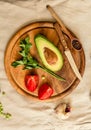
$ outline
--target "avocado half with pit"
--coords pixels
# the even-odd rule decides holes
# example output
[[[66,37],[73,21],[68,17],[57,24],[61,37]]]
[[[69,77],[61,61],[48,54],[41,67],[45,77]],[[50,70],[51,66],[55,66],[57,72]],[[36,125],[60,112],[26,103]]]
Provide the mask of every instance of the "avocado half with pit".
[[[53,71],[57,71],[61,69],[63,65],[63,58],[61,53],[57,47],[44,36],[44,35],[39,34],[37,35],[36,35],[34,39],[35,41],[35,42],[38,52],[43,64],[44,64],[45,67]]]

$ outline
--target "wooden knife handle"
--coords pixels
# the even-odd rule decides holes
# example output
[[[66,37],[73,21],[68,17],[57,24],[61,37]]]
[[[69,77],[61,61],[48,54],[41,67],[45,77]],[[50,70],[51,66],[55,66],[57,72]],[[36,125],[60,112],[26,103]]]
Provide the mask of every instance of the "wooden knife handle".
[[[68,50],[67,44],[65,38],[61,29],[60,25],[56,22],[55,24],[54,22],[54,27],[57,33],[62,44],[65,50]]]

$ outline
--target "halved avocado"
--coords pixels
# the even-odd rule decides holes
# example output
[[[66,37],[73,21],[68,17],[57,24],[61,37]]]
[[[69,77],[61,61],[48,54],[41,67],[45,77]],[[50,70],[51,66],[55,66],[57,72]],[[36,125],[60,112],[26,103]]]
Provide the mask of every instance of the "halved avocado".
[[[44,36],[40,34],[39,34],[37,35],[36,35],[34,39],[35,41],[36,46],[40,57],[45,67],[53,71],[57,71],[61,69],[63,65],[63,58],[61,53],[55,45],[51,42]]]

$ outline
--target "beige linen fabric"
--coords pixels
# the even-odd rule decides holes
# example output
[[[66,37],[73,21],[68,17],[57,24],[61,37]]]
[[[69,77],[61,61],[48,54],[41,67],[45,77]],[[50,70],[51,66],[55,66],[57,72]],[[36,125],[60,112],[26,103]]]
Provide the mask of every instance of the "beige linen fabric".
[[[12,114],[12,118],[9,120],[4,119],[0,117],[0,130],[55,130],[91,130],[91,99],[90,95],[91,89],[91,56],[90,58],[91,52],[91,0],[0,0],[0,86],[1,90],[6,92],[6,93],[5,97],[0,94],[0,102],[2,102],[4,107],[4,111],[9,112]],[[55,102],[51,102],[47,103],[43,102],[41,103],[32,101],[18,94],[11,85],[8,80],[4,69],[4,55],[6,46],[9,40],[15,32],[25,25],[26,25],[34,21],[43,21],[45,20],[54,21],[50,14],[46,8],[46,4],[50,4],[55,10],[68,28],[72,30],[78,37],[82,43],[85,52],[86,60],[86,65],[85,72],[83,78],[83,79],[78,86],[72,93],[62,100],[62,101],[70,101],[73,108],[72,111],[71,115],[68,119],[64,120],[63,120],[55,114],[54,109],[61,101],[61,100],[59,100]]]

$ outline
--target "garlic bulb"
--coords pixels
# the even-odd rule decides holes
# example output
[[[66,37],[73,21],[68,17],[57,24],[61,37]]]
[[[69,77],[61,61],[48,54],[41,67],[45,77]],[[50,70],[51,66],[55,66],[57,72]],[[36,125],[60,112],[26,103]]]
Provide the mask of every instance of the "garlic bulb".
[[[70,116],[71,110],[71,109],[70,105],[65,103],[62,103],[58,105],[55,110],[57,114],[62,118],[60,119],[66,119]]]

